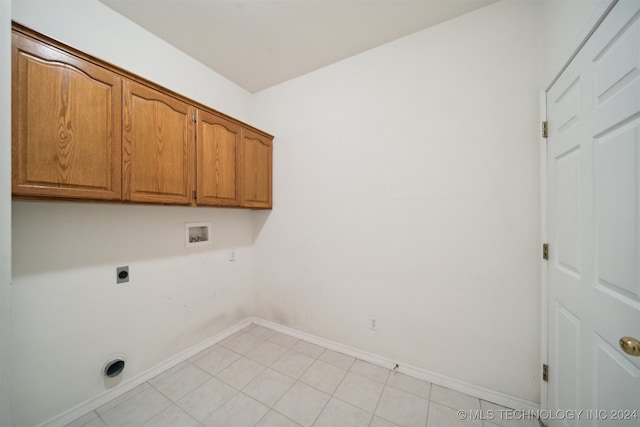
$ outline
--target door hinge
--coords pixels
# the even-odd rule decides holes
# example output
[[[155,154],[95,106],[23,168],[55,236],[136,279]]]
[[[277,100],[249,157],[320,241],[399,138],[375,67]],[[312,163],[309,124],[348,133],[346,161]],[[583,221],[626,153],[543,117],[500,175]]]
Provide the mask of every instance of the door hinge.
[[[194,190],[192,193],[192,197],[195,201],[197,198],[197,192]]]
[[[548,260],[549,258],[549,247],[548,243],[543,243],[542,248],[542,256],[544,260]]]
[[[543,364],[542,367],[542,377],[543,381],[548,382],[549,369],[547,364]]]
[[[543,121],[542,124],[542,137],[544,138],[548,138],[548,123],[547,121]]]

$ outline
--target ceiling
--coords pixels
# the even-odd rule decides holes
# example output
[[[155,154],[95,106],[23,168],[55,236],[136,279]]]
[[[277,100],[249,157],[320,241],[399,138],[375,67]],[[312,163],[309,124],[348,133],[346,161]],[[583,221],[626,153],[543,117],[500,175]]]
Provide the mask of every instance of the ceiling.
[[[238,85],[253,93],[318,69],[338,61],[493,3],[498,0],[236,0],[99,0],[104,4],[207,66]]]

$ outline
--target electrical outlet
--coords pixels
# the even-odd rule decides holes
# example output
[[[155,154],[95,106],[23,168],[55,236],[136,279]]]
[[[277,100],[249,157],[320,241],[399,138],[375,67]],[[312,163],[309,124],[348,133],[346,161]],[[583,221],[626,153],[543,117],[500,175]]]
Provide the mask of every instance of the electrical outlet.
[[[117,272],[116,280],[118,284],[121,283],[125,283],[129,281],[129,268],[128,266],[125,266],[121,267],[117,267],[117,269],[116,274]]]
[[[369,321],[369,328],[372,330],[376,330],[378,329],[378,325],[377,318],[372,316]]]

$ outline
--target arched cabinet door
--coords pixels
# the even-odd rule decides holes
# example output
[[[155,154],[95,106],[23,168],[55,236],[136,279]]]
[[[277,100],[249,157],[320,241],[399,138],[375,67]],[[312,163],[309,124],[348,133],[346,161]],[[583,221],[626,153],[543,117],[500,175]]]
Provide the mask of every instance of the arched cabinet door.
[[[239,125],[216,115],[201,110],[198,111],[197,140],[196,156],[197,160],[196,172],[197,178],[197,204],[215,206],[240,206],[240,169],[239,165],[241,129]]]
[[[191,204],[193,197],[192,171],[194,170],[194,148],[195,108],[188,104],[169,95],[133,81],[125,80],[124,84],[123,127],[123,199],[127,201],[175,204]]]
[[[244,128],[242,132],[241,158],[242,206],[254,208],[268,209],[272,208],[272,139],[266,137],[260,134]]]
[[[12,127],[12,193],[18,196],[42,196],[58,198],[112,200],[121,198],[121,132],[120,127],[122,78],[111,71],[18,32],[14,31],[12,37]]]

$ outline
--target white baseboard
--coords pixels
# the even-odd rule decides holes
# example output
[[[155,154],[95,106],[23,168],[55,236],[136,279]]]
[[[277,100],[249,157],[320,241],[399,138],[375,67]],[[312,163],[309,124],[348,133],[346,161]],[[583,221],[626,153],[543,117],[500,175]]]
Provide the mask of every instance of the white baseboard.
[[[252,322],[257,325],[266,327],[274,330],[324,347],[392,370],[397,363],[399,372],[427,381],[431,383],[509,408],[519,410],[539,410],[541,404],[504,393],[489,389],[436,373],[417,367],[409,365],[339,343],[269,321],[253,317]]]
[[[181,363],[222,340],[253,323],[321,346],[392,370],[398,362],[398,372],[399,372],[460,392],[513,409],[524,410],[536,410],[541,408],[538,403],[519,398],[514,396],[475,385],[390,359],[295,329],[255,317],[250,317],[239,323],[149,369],[113,388],[105,391],[94,397],[42,423],[38,427],[61,427],[100,407],[110,401],[126,393],[163,372]]]
[[[250,325],[254,319],[248,318],[239,323],[192,347],[151,368],[113,388],[105,391],[94,397],[50,419],[39,425],[39,427],[61,427],[90,412],[98,408],[108,402],[124,394],[138,386],[153,378],[159,374],[187,360],[200,352],[221,341],[240,330]]]

